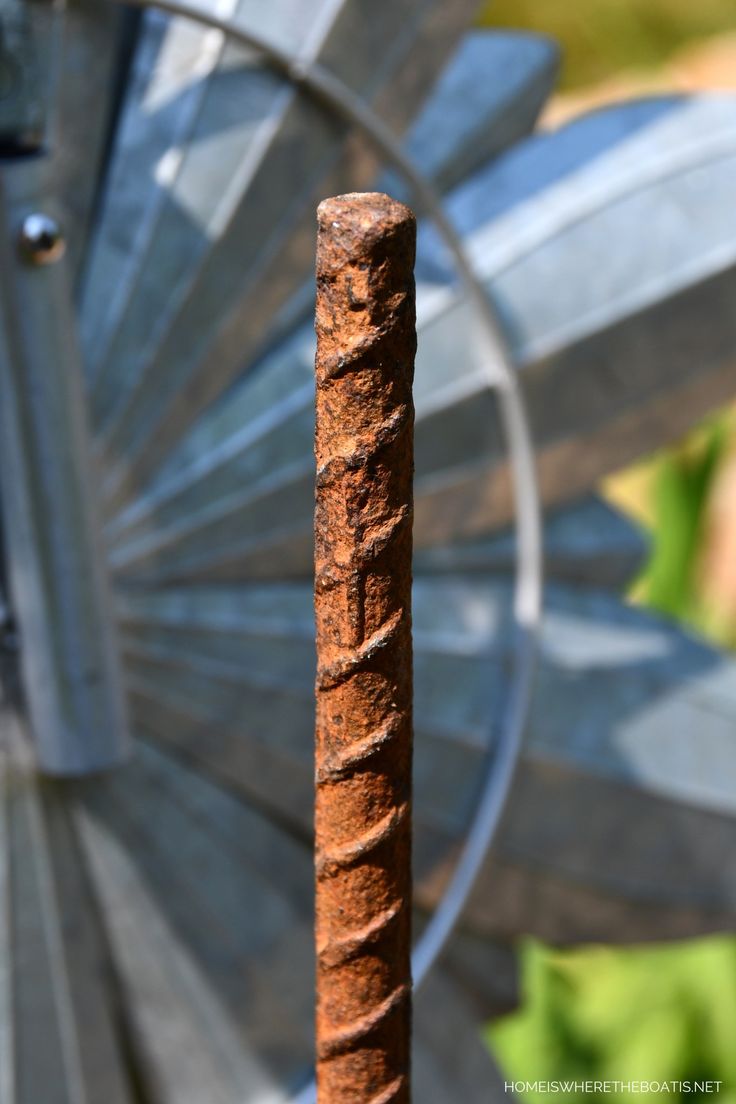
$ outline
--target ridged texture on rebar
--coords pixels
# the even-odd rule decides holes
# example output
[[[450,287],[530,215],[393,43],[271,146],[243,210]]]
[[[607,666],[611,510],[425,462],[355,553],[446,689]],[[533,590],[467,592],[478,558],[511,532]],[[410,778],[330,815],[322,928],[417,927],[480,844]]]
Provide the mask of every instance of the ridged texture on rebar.
[[[416,343],[414,283],[415,221],[410,209],[382,194],[356,194],[329,199],[320,205],[317,262],[317,380],[315,559],[315,596],[318,662],[317,686],[316,811],[317,1075],[319,1104],[397,1104],[410,1100],[409,1065],[411,1017],[410,965],[412,685],[410,596],[411,582],[413,413],[412,384]]]

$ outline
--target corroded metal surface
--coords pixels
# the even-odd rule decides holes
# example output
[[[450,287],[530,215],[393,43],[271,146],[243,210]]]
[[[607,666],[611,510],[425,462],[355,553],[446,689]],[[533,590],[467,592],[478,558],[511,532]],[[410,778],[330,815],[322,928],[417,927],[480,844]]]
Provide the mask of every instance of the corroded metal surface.
[[[317,460],[315,590],[318,661],[317,684],[316,821],[318,1001],[317,1016],[318,1099],[321,1103],[391,1104],[409,1100],[412,672],[411,665],[411,576],[413,416],[412,383],[416,343],[414,281],[415,220],[409,209],[384,195],[355,193],[320,204],[317,256]]]

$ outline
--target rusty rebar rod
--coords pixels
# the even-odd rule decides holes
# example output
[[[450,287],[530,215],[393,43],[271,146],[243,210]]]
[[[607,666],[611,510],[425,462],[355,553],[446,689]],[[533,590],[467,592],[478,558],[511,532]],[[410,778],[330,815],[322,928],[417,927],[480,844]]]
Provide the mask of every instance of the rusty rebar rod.
[[[414,278],[416,223],[410,209],[382,194],[358,193],[325,200],[318,209],[317,281],[315,591],[317,640],[316,813],[317,1083],[319,1104],[406,1104],[410,1098],[411,971],[410,967],[412,694],[411,587],[413,444],[412,380],[416,346]]]

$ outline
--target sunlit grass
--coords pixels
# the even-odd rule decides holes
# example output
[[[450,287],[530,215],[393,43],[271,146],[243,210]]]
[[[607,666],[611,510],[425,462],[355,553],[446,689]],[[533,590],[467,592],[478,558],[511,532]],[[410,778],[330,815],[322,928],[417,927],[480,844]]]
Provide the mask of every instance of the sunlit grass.
[[[480,21],[484,25],[533,29],[552,36],[563,44],[564,56],[561,84],[564,89],[579,88],[605,80],[625,70],[644,70],[658,67],[685,45],[723,32],[736,30],[736,10],[731,0],[621,0],[488,0],[481,9]]]

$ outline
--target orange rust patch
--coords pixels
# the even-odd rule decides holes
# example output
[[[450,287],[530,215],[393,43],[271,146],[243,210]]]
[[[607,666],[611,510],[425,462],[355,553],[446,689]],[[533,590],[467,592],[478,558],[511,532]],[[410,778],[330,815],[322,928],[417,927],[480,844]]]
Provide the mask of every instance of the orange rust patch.
[[[383,194],[359,193],[326,200],[318,209],[317,282],[315,588],[318,669],[316,727],[316,817],[317,1079],[319,1104],[407,1104],[410,1097],[411,756],[412,751],[411,555],[412,549],[413,414],[412,385],[416,345],[414,280],[415,220],[411,210]]]

